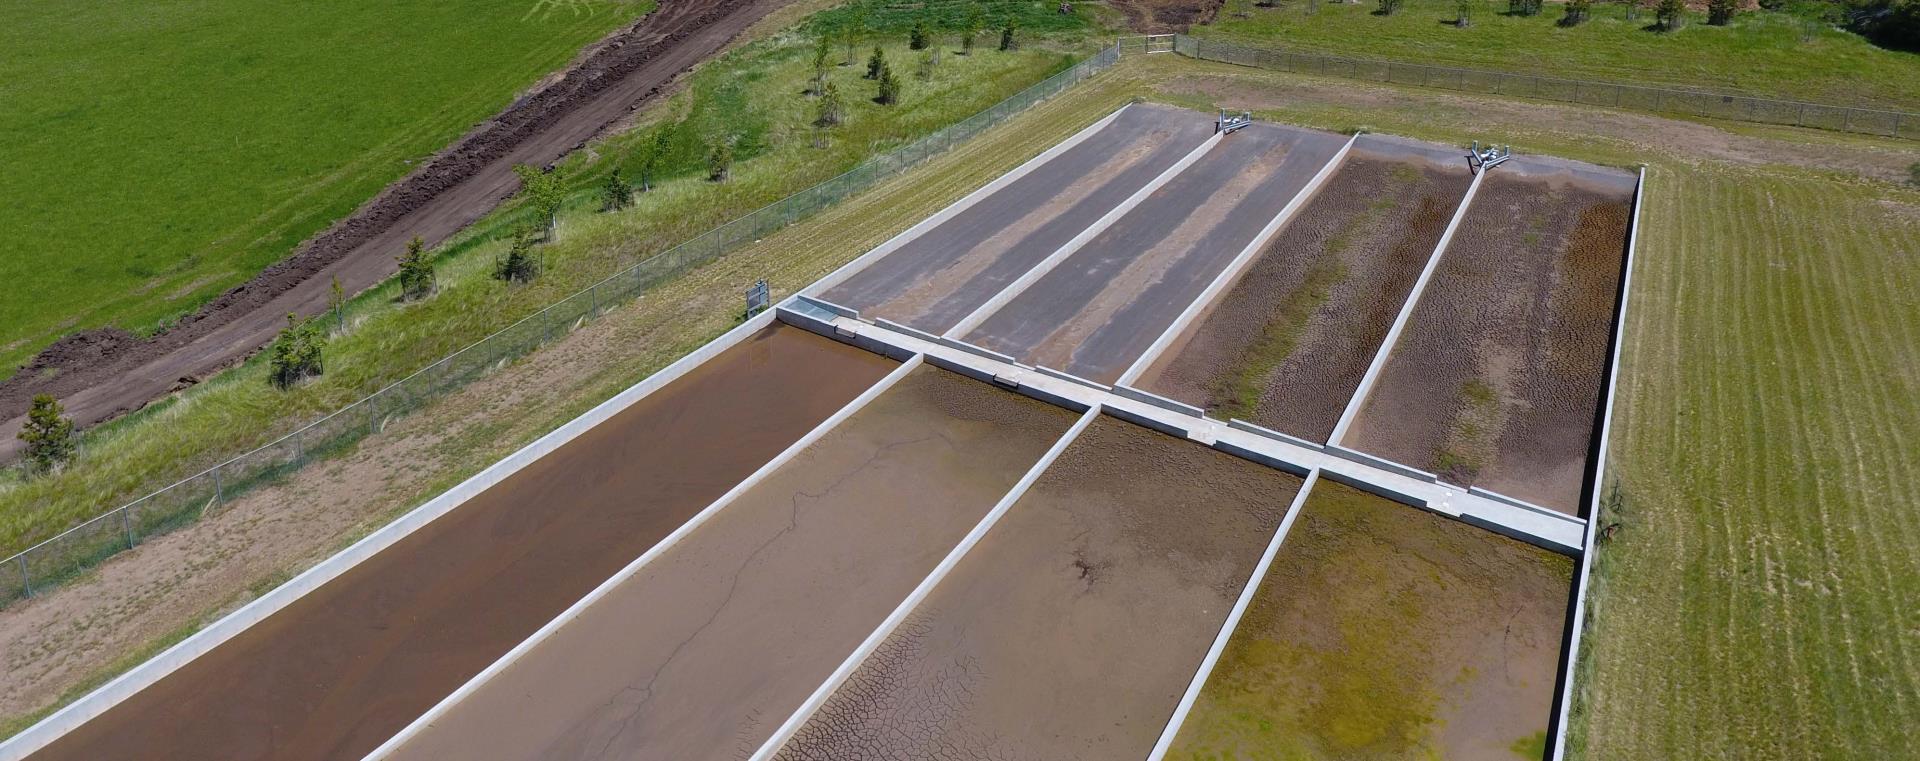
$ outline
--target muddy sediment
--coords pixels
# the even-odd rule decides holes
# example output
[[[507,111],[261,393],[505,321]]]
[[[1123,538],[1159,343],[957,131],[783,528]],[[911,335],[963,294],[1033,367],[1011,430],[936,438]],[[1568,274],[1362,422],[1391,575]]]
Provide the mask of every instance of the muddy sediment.
[[[793,737],[777,757],[789,761],[860,759],[1112,759],[1145,757],[1158,737],[1300,485],[1299,478],[1105,416],[1093,422],[897,630]]]
[[[789,327],[775,325],[720,354],[235,637],[32,755],[35,760],[131,758],[311,759],[358,758],[385,740],[881,378],[896,363]]]
[[[861,311],[865,318],[884,318],[936,334],[947,331],[1034,266],[1204,142],[1211,135],[1212,121],[1203,113],[1152,104],[1132,104],[1101,130],[907,243],[823,294],[825,300]]]
[[[1393,146],[1362,139],[1339,169],[1200,320],[1176,341],[1136,385],[1163,396],[1201,406],[1220,419],[1238,418],[1311,441],[1327,440],[1471,182],[1463,161],[1443,163],[1394,151]]]
[[[1228,137],[970,332],[966,340],[1032,364],[1043,365],[1103,383],[1113,383],[1338,152],[1347,139],[1335,134],[1258,123]]]
[[[1495,170],[1482,184],[1344,444],[1439,474],[1451,482],[1477,486],[1568,513],[1577,513],[1590,441],[1606,367],[1617,292],[1631,213],[1632,180],[1602,182],[1516,161]]]
[[[1563,638],[1572,559],[1323,479],[1312,492],[1183,726],[1167,759],[1282,758],[1310,761],[1398,761],[1416,758],[1478,759],[1541,758],[1547,731]]]
[[[922,366],[740,496],[481,687],[401,748],[397,759],[514,758],[738,759],[747,757],[815,690],[1009,490],[1074,421],[1070,412],[938,369]]]

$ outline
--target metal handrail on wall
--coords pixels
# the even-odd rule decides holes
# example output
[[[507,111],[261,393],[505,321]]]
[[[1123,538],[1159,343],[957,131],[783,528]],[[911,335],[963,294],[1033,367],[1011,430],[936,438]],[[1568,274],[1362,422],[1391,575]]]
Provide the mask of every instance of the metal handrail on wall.
[[[752,212],[630,266],[349,405],[273,441],[106,512],[0,561],[0,606],[34,595],[36,591],[74,576],[151,536],[190,524],[240,493],[381,429],[390,418],[419,408],[428,400],[459,387],[506,361],[523,355],[667,279],[814,214],[921,163],[1114,65],[1122,55],[1118,42],[983,111],[914,142],[867,160],[849,171]]]
[[[1176,53],[1192,58],[1266,69],[1493,94],[1737,121],[1784,125],[1920,140],[1920,113],[1761,97],[1740,93],[1600,81],[1291,51],[1178,35],[1175,42]]]

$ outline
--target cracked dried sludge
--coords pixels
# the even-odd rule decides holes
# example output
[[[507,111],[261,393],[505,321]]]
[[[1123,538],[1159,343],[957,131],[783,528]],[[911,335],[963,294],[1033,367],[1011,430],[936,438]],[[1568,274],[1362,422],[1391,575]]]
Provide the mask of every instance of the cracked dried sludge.
[[[1330,481],[1320,481],[1307,501],[1166,758],[1173,761],[1231,758],[1282,758],[1306,761],[1398,761],[1417,758],[1520,759],[1544,742],[1556,679],[1573,568],[1572,559]]]
[[[540,759],[633,758],[686,760],[739,758],[751,753],[883,620],[1075,420],[1069,412],[934,368],[925,366],[910,374],[761,481],[473,693],[395,753],[397,759],[495,758]]]
[[[1112,759],[1144,757],[1154,744],[1299,487],[1299,478],[1104,416],[1094,421],[909,617],[795,735],[777,757],[786,761],[893,759]]]
[[[457,508],[34,754],[32,759],[359,759],[896,367],[892,361],[789,327],[775,325],[714,357]]]

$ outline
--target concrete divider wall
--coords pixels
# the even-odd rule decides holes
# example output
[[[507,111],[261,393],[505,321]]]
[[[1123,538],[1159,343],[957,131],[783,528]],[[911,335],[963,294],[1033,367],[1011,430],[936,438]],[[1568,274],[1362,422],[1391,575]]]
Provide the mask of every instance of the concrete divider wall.
[[[1101,391],[1110,391],[1112,387],[1062,371],[1057,370],[1037,364],[1033,369],[1037,372],[1054,378],[1071,382]]]
[[[774,323],[776,310],[767,310],[439,495],[248,604],[222,618],[0,744],[0,761],[23,758],[180,668],[341,575],[359,563],[390,546],[549,453],[610,418],[714,356]]]
[[[365,757],[370,760],[385,758],[445,714],[456,704],[478,690],[500,673],[611,592],[747,491],[784,465],[920,366],[922,355],[915,355],[785,449],[629,564],[623,568],[426,712]]]
[[[1153,405],[1174,412],[1198,418],[1204,417],[1204,410],[1198,407],[1180,402],[1124,385],[1115,385],[1109,390],[1116,395]]]
[[[1549,756],[1552,761],[1564,761],[1567,755],[1567,729],[1587,613],[1586,600],[1591,578],[1598,532],[1606,525],[1601,496],[1608,456],[1608,441],[1617,394],[1618,374],[1625,335],[1625,330],[1646,180],[1646,165],[1641,165],[1634,193],[1633,209],[1612,330],[1612,348],[1604,380],[1604,406],[1596,433],[1596,445],[1587,476],[1588,508],[1584,548],[1577,571],[1568,618],[1568,635],[1551,722],[1552,748]]]
[[[1191,430],[1173,424],[1117,407],[1104,407],[1106,413],[1116,418],[1180,438],[1189,438]]]
[[[1317,470],[1309,468],[1223,440],[1215,440],[1211,447],[1224,453],[1274,469],[1304,477]]]
[[[1326,445],[1323,450],[1330,454],[1355,462],[1432,483],[1439,483],[1438,475],[1361,452],[1336,445]]]
[[[1226,424],[1231,428],[1243,431],[1286,443],[1315,450],[1325,450],[1325,445],[1296,437],[1236,418],[1232,418]]]

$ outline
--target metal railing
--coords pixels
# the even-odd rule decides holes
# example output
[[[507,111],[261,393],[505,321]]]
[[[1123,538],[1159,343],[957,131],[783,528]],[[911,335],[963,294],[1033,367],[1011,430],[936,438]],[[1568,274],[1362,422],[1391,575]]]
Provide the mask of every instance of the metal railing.
[[[1920,114],[1840,105],[1765,98],[1745,94],[1589,80],[1287,51],[1179,35],[1175,42],[1176,52],[1194,58],[1259,68],[1484,93],[1728,120],[1795,126],[1920,140]]]
[[[333,412],[281,438],[100,515],[0,561],[0,607],[72,577],[151,536],[192,523],[243,492],[380,430],[386,422],[525,354],[665,280],[805,218],[938,155],[1112,65],[1120,58],[1117,44],[962,121],[858,165],[854,169],[750,213],[642,261],[538,311],[338,411]]]

